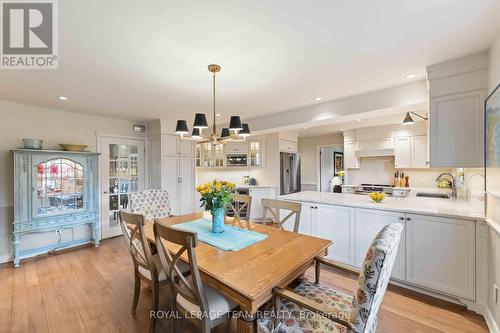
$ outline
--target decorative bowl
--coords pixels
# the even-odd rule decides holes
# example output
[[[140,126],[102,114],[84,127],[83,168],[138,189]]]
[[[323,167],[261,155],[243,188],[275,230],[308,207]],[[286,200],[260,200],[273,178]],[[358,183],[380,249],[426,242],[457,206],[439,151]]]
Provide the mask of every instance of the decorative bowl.
[[[23,143],[23,147],[26,149],[34,149],[41,150],[42,148],[42,146],[43,140],[39,139],[28,138],[24,138],[22,139]]]
[[[385,199],[386,195],[384,192],[372,192],[367,195],[372,199],[372,200],[378,203],[382,202]]]
[[[82,151],[89,146],[85,145],[73,144],[58,144],[64,149],[62,150],[69,151],[73,151],[78,152]]]

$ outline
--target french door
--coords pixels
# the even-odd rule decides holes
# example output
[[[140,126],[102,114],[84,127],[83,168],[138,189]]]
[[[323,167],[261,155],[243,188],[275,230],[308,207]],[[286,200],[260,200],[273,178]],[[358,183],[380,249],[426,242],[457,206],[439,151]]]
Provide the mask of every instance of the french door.
[[[100,161],[101,189],[101,235],[103,239],[116,236],[122,233],[118,220],[118,211],[129,209],[130,194],[134,192],[143,191],[145,182],[145,141],[138,139],[129,139],[109,137],[101,137],[101,157]]]

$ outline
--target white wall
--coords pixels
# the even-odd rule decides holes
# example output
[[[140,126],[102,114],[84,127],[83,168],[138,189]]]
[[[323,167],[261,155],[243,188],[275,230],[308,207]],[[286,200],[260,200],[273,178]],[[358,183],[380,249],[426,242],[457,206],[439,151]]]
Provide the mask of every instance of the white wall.
[[[500,200],[490,195],[487,195],[487,215],[498,228],[490,228],[489,243],[489,283],[487,292],[488,298],[488,308],[490,309],[492,316],[496,323],[497,327],[500,327],[500,304],[495,303],[492,296],[492,291],[493,285],[500,286]],[[490,51],[489,74],[489,94],[500,82],[500,33],[494,43]],[[497,193],[500,193],[500,170],[488,170],[487,174],[488,188],[496,187],[492,189]]]
[[[308,137],[299,137],[298,144],[298,152],[301,158],[301,181],[303,185],[303,189],[310,189],[309,185],[317,182],[317,152],[316,147],[319,145],[343,145],[343,135],[340,133],[332,133],[334,134]],[[339,150],[343,152],[343,149]]]
[[[22,138],[39,138],[44,140],[43,149],[60,149],[57,143],[75,143],[88,145],[87,151],[96,151],[96,132],[107,133],[105,134],[134,135],[132,128],[133,123],[128,121],[41,108],[4,101],[0,101],[0,131],[1,135],[0,146],[0,262],[11,260],[12,246],[10,238],[12,232],[13,210],[13,162],[9,149],[22,147]]]

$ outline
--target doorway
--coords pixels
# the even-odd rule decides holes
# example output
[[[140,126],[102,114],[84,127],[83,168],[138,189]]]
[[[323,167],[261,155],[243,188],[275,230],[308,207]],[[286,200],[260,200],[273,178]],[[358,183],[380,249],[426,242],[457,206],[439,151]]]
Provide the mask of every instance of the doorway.
[[[121,235],[122,231],[119,225],[118,218],[118,212],[122,209],[127,210],[131,193],[136,192],[143,191],[145,183],[145,143],[144,139],[133,139],[113,137],[101,137],[100,150],[101,154],[100,161],[101,193],[101,238],[103,239]]]
[[[344,169],[343,162],[343,145],[321,145],[317,147],[317,163],[316,161],[317,169],[317,191],[324,192],[333,192],[332,184],[332,180],[338,173]]]

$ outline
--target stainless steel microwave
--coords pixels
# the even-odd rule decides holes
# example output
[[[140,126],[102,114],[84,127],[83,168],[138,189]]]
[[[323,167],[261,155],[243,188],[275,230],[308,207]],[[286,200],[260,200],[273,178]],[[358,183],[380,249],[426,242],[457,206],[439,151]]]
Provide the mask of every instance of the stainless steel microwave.
[[[247,166],[248,154],[240,153],[228,153],[230,154],[226,154],[226,166],[229,167],[240,167]]]

